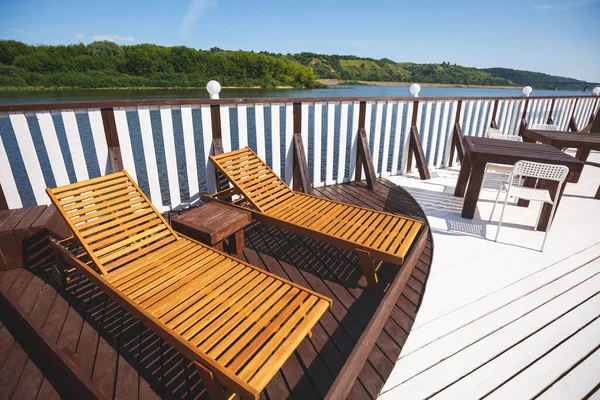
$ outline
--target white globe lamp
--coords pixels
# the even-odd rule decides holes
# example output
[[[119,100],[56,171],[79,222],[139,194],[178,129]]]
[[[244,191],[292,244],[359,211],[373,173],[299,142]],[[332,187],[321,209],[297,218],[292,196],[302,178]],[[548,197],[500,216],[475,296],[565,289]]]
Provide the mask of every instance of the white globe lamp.
[[[593,90],[593,93],[597,96],[599,96],[600,94],[600,85],[599,87],[595,87]]]
[[[221,86],[219,82],[215,80],[212,80],[207,83],[206,88],[206,89],[210,95],[210,99],[219,99],[219,94],[221,90]]]
[[[412,84],[409,89],[413,97],[418,97],[418,95],[421,89],[421,86],[418,84]]]
[[[531,86],[525,86],[522,90],[523,93],[527,98],[533,90]]]

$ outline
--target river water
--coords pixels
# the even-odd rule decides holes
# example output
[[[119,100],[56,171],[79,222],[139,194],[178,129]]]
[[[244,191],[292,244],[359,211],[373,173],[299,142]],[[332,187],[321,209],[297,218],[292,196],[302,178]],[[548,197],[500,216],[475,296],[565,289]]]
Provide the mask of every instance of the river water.
[[[109,100],[130,100],[139,99],[208,98],[208,93],[203,89],[103,89],[101,90],[56,90],[34,91],[0,91],[0,104],[15,103],[36,103]],[[324,89],[222,89],[221,98],[274,97],[401,97],[410,96],[408,86],[339,85]],[[514,96],[522,95],[521,89],[471,88],[449,87],[422,87],[420,97],[430,97],[446,96],[450,97],[469,96],[477,97]],[[534,90],[532,96],[538,95],[543,96],[588,95],[592,92],[568,91]]]

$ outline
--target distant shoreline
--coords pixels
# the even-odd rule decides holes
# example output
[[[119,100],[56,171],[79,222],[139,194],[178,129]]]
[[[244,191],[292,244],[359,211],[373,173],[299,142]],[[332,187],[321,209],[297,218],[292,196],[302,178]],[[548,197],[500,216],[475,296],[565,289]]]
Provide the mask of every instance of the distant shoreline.
[[[206,90],[205,86],[195,87],[175,87],[177,86],[169,87],[113,87],[93,88],[71,87],[64,86],[56,87],[35,87],[27,86],[25,87],[0,87],[0,92],[34,91],[83,91],[90,90],[88,91],[117,90],[156,90],[177,89],[200,90]],[[291,86],[279,86],[266,88],[259,86],[253,86],[249,87],[245,86],[225,86],[221,89],[262,89],[266,90],[277,89],[305,89],[303,88],[298,88]]]
[[[462,88],[478,88],[501,89],[519,89],[521,86],[502,86],[480,85],[451,84],[424,83],[420,83],[418,84],[424,87],[446,87],[455,88],[453,87]],[[369,81],[353,81],[348,84],[350,85],[354,82],[361,85],[380,86],[390,86],[388,87],[397,86],[401,87],[404,86],[408,87],[415,82],[391,82]],[[340,80],[336,79],[318,79],[319,82],[331,86],[344,85],[347,81]]]

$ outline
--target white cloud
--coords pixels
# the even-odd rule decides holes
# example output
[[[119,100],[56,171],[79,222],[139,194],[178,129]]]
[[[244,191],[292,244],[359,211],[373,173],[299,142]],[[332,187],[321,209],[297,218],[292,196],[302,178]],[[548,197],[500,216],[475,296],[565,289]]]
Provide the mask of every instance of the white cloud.
[[[535,9],[542,10],[552,9],[556,7],[557,6],[551,5],[543,5],[539,6],[534,6]]]
[[[77,34],[73,37],[76,39],[81,39],[85,38],[85,35],[81,34]]]
[[[119,41],[126,42],[132,42],[136,40],[133,37],[129,36],[122,36],[106,34],[101,34],[103,35],[97,35],[92,37],[93,40],[102,41],[110,41],[115,42]]]
[[[553,5],[548,4],[544,5],[539,5],[533,6],[534,9],[543,10],[559,9],[561,10],[577,8],[585,7],[595,5],[600,3],[600,0],[580,0],[580,1],[560,3]]]
[[[203,10],[211,6],[216,5],[216,0],[190,0],[187,11],[182,20],[180,24],[180,35],[187,36],[190,32],[193,26],[198,19],[201,15]]]

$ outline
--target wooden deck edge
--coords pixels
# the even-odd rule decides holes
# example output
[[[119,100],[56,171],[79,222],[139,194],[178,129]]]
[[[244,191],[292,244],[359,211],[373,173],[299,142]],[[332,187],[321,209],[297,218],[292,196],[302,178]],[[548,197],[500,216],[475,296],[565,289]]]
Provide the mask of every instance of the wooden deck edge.
[[[428,239],[429,231],[429,227],[424,225],[422,231],[415,243],[413,250],[405,260],[400,271],[388,289],[381,302],[345,363],[328,392],[325,398],[327,400],[345,399],[351,390],[363,366],[366,361],[395,305],[424,250]]]
[[[78,365],[63,351],[50,341],[44,333],[36,329],[30,317],[21,312],[17,304],[7,297],[4,293],[0,292],[0,310],[4,324],[11,332],[15,339],[23,348],[32,360],[49,380],[65,398],[90,399],[106,399],[83,373]]]

